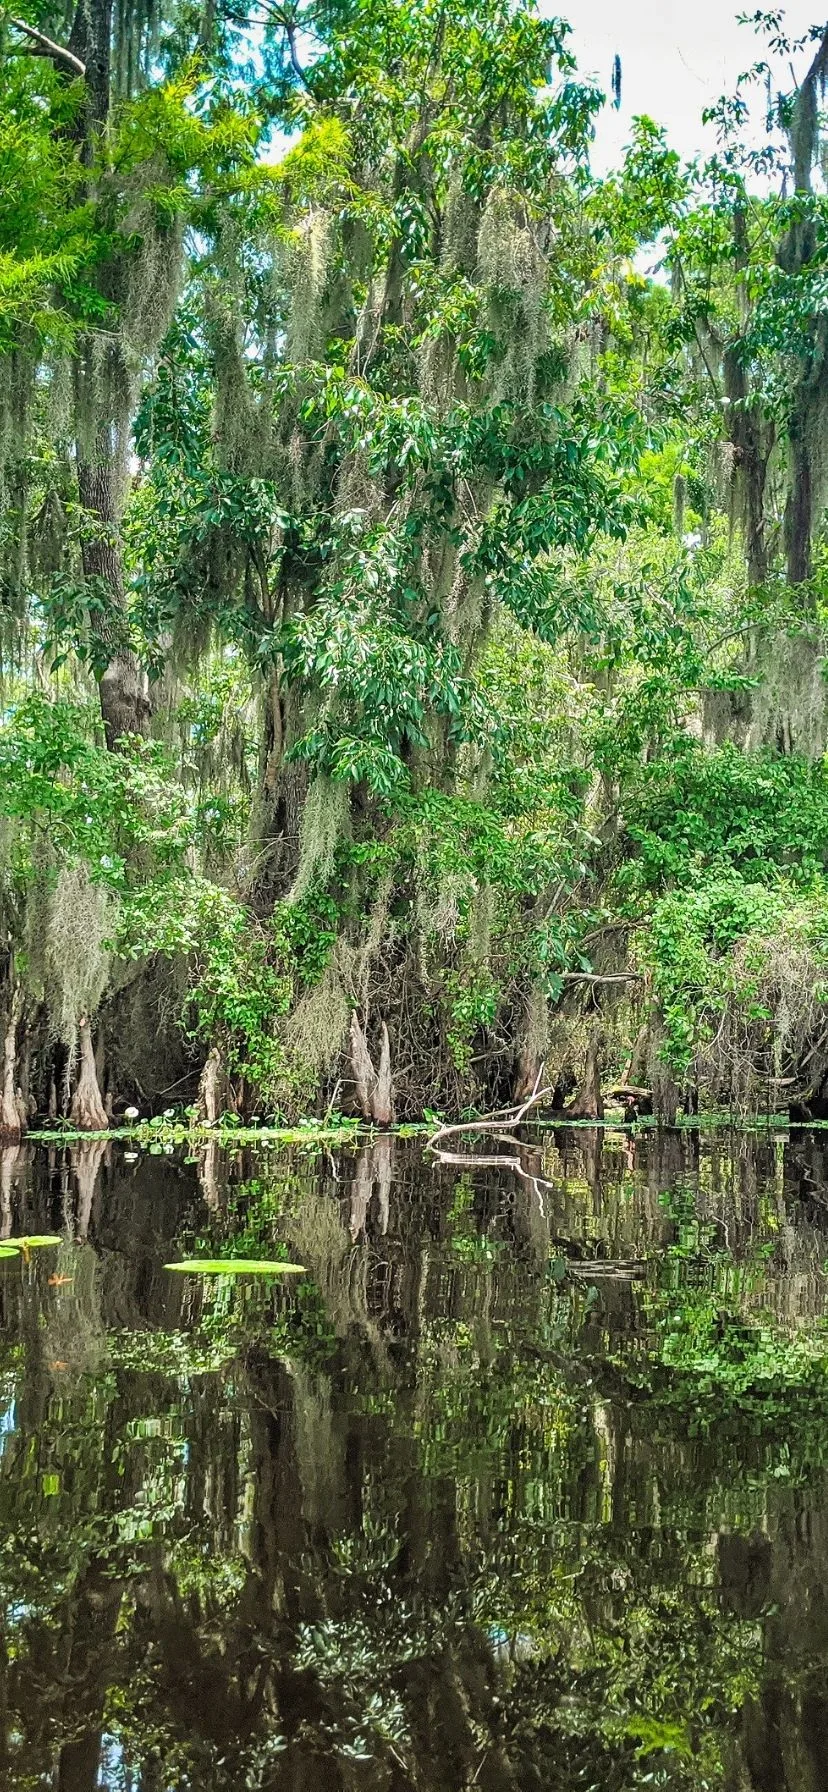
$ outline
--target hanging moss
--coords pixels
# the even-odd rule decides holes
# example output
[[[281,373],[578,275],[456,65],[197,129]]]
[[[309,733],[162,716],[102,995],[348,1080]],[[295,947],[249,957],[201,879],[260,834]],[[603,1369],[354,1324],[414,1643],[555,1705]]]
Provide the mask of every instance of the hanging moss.
[[[111,953],[107,943],[114,926],[111,897],[103,887],[92,883],[85,866],[62,867],[54,880],[42,875],[33,889],[28,920],[28,939],[32,968],[38,967],[42,981],[42,995],[48,1011],[52,1035],[74,1053],[80,1016],[96,1014],[110,977]]]
[[[285,343],[285,358],[295,365],[320,358],[325,345],[325,304],[332,252],[332,227],[330,218],[323,210],[314,210],[290,238],[288,251],[287,282],[290,294]]]
[[[532,403],[537,365],[549,342],[545,302],[549,270],[533,229],[514,197],[496,188],[489,196],[480,224],[478,242],[479,274],[487,289],[490,324],[499,345],[499,363],[495,378],[496,396]]]
[[[319,774],[313,781],[308,790],[302,811],[299,862],[295,880],[290,893],[290,901],[298,901],[313,885],[324,887],[333,877],[336,848],[349,832],[349,791],[346,783],[333,781]]]

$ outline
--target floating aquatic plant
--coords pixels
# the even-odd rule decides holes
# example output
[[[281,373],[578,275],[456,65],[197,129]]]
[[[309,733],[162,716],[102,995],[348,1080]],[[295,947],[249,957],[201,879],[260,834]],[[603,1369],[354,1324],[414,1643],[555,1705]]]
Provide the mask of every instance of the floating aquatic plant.
[[[0,1260],[8,1260],[14,1258],[27,1260],[31,1250],[58,1246],[62,1241],[58,1235],[27,1235],[19,1238],[11,1238],[0,1242]]]
[[[288,1275],[305,1273],[304,1266],[276,1260],[264,1260],[233,1258],[213,1260],[188,1260],[166,1264],[165,1268],[176,1272],[205,1275]]]

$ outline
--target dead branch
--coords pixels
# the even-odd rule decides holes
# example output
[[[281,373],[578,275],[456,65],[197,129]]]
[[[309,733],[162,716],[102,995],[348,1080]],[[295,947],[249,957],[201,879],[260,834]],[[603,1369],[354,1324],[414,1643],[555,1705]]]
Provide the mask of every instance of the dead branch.
[[[628,1280],[643,1277],[646,1273],[646,1264],[641,1261],[624,1262],[595,1259],[593,1260],[570,1260],[567,1266],[569,1274],[589,1280],[600,1278],[608,1278]]]
[[[438,1164],[454,1167],[479,1169],[490,1168],[510,1171],[532,1186],[543,1209],[542,1190],[554,1190],[555,1184],[526,1169],[519,1158],[500,1154],[470,1154],[447,1152],[438,1149],[435,1153]]]
[[[567,983],[586,983],[592,985],[609,985],[635,981],[642,981],[642,974],[631,971],[612,974],[573,973],[562,973],[561,981]]]
[[[81,79],[86,77],[86,66],[75,54],[66,47],[58,44],[41,31],[27,22],[10,16],[9,22],[13,27],[31,40],[35,47],[31,53],[43,55]]]
[[[495,1111],[474,1121],[462,1122],[440,1127],[426,1142],[426,1149],[436,1149],[441,1139],[461,1133],[474,1132],[504,1132],[515,1129],[529,1111],[553,1092],[550,1087],[538,1089],[542,1068],[536,1078],[533,1093],[522,1104]]]

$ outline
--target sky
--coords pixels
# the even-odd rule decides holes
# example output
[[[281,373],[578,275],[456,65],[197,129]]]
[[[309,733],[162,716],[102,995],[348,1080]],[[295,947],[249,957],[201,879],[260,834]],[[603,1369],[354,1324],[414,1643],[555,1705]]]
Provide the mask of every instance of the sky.
[[[594,75],[608,93],[614,56],[617,51],[622,61],[622,103],[619,112],[607,106],[599,122],[593,164],[597,172],[615,161],[629,137],[631,117],[644,112],[666,126],[670,145],[687,157],[713,148],[712,132],[706,133],[701,123],[702,110],[725,92],[733,91],[737,75],[757,58],[760,43],[750,27],[738,25],[736,13],[757,11],[758,0],[744,0],[739,7],[730,0],[643,0],[562,0],[547,9],[568,18],[573,28],[572,42],[582,73]],[[824,24],[828,6],[822,14],[818,0],[791,0],[784,10],[784,30],[793,39],[815,23]],[[800,76],[814,51],[801,55],[795,67]],[[769,10],[771,0],[764,0],[763,10]]]

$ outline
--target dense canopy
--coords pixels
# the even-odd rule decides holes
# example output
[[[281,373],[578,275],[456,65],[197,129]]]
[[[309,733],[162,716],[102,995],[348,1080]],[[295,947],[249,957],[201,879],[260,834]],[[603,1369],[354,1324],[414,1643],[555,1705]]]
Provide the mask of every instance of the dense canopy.
[[[659,124],[639,117],[622,164],[600,179],[590,171],[590,142],[604,96],[577,71],[566,24],[519,0],[256,0],[173,0],[169,7],[31,2],[19,17],[0,12],[0,1131],[13,1138],[38,1115],[101,1131],[130,1106],[291,1120],[340,1108],[378,1122],[501,1107],[544,1085],[551,1107],[594,1116],[609,1098],[671,1118],[680,1105],[823,1112],[828,1074],[828,708],[825,688],[828,462],[828,202],[822,169],[828,31],[815,24],[798,89],[778,14],[756,15],[739,89],[714,111],[717,153],[685,167]]]

